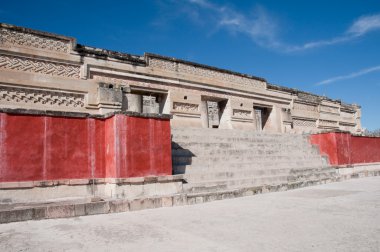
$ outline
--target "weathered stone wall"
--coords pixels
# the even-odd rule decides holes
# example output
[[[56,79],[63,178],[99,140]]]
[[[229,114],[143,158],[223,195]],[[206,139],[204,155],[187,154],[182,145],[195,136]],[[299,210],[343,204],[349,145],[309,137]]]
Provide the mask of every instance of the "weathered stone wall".
[[[223,103],[225,107],[219,111],[219,128],[259,130],[277,132],[314,132],[339,129],[357,133],[361,133],[360,116],[360,106],[345,104],[339,101],[267,83],[265,79],[172,58],[147,53],[142,57],[79,45],[74,38],[67,37],[0,23],[0,108],[14,108],[74,112],[83,112],[91,114],[104,114],[115,111],[134,111],[173,114],[173,119],[171,123],[173,127],[209,127],[207,106],[207,101]],[[254,107],[269,113],[262,126],[255,115]],[[148,103],[145,97],[156,97]]]

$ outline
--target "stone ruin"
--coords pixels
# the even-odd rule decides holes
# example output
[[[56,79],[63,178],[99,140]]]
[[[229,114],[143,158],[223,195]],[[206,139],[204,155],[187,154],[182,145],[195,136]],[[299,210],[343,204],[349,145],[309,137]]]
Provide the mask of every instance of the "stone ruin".
[[[259,131],[283,133],[288,132],[318,132],[326,130],[342,130],[357,134],[361,133],[361,117],[360,106],[343,102],[293,89],[274,85],[262,78],[168,57],[147,53],[142,56],[136,56],[77,44],[74,38],[38,31],[6,24],[0,24],[0,101],[2,109],[52,110],[56,111],[77,112],[100,115],[115,111],[126,111],[174,115],[171,123],[172,127],[187,127],[233,129],[246,129]]]
[[[380,175],[380,139],[355,136],[362,134],[360,106],[293,89],[270,84],[265,79],[196,63],[149,53],[138,56],[81,45],[73,38],[0,23],[0,223],[25,220],[76,216],[199,203],[336,181],[359,176]]]

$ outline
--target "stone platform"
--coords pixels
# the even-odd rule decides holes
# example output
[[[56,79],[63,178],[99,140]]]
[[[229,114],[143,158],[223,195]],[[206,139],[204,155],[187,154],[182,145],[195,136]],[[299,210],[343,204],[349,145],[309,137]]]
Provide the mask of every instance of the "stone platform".
[[[332,179],[305,180],[301,182],[292,182],[274,185],[266,185],[236,188],[224,190],[195,193],[183,191],[179,193],[173,194],[133,198],[128,199],[124,198],[120,199],[95,197],[69,198],[46,201],[42,202],[26,203],[0,204],[0,223],[57,218],[68,218],[88,215],[113,213],[165,207],[182,206],[209,202],[240,197],[249,196],[272,192],[284,191],[333,182],[343,181],[353,178],[360,178],[374,176],[380,176],[380,168],[378,165],[364,169],[353,170],[356,167],[346,168],[341,168],[342,174]]]

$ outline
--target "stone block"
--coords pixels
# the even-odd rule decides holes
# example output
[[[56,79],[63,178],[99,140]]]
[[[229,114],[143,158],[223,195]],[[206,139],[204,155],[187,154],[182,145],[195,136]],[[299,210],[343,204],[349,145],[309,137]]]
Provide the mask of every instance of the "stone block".
[[[106,183],[116,183],[116,179],[114,178],[105,178],[104,181]]]
[[[46,217],[49,218],[61,218],[74,217],[75,215],[75,206],[71,204],[72,205],[64,205],[48,206],[47,208]]]
[[[86,203],[85,206],[85,211],[86,215],[102,214],[109,213],[110,209],[109,202],[105,201],[99,201],[101,202],[96,202]]]
[[[70,184],[70,180],[68,179],[61,179],[63,180],[58,180],[52,183],[54,183],[54,185],[69,185]]]
[[[172,176],[170,175],[166,176],[158,176],[157,178],[157,182],[166,182],[172,180]]]
[[[83,203],[85,204],[75,204],[74,206],[75,216],[82,216],[86,215],[85,206],[87,204]]]
[[[157,195],[156,190],[156,183],[144,183],[143,188],[143,193],[144,197],[148,197],[155,196]]]
[[[242,193],[242,196],[250,196],[254,195],[254,192],[252,190],[248,189],[246,191],[245,189]]]
[[[125,197],[128,198],[132,198],[143,197],[144,195],[144,189],[143,184],[132,184],[125,187]]]
[[[128,183],[140,184],[144,183],[144,177],[133,177],[129,178],[126,178],[125,182],[126,181]]]
[[[51,181],[34,181],[34,186],[37,187],[49,187],[57,185],[59,183],[56,181],[49,180]]]
[[[180,182],[163,182],[161,183],[156,183],[155,186],[155,195],[170,195],[177,194],[182,192],[182,183]]]
[[[4,189],[8,189],[17,188],[19,187],[19,182],[3,182],[0,184],[0,188]]]
[[[99,103],[104,104],[120,104],[121,106],[122,100],[122,96],[123,98],[122,92],[121,90],[115,89],[112,87],[102,87],[100,86],[98,91],[98,95]]]
[[[15,222],[21,221],[32,220],[34,216],[34,212],[33,209],[17,209],[19,210],[0,211],[0,223],[4,223]]]
[[[142,199],[137,199],[130,201],[130,210],[133,211],[146,209],[157,208],[162,206],[162,203],[161,198],[140,198]]]
[[[161,202],[162,200],[162,207],[172,207],[173,205],[173,198],[171,197],[162,197]]]
[[[173,206],[182,206],[187,204],[187,196],[184,194],[177,194],[172,196],[173,200]]]
[[[34,212],[33,219],[36,220],[45,219],[47,216],[47,207],[41,207],[37,208],[34,208]]]
[[[192,196],[188,197],[190,196],[187,196],[187,204],[190,205],[196,204],[196,197]]]
[[[211,193],[204,196],[204,202],[211,202],[217,200],[216,195],[213,193]]]
[[[144,177],[144,183],[156,183],[157,181],[157,176],[148,176]]]
[[[228,199],[235,198],[234,193],[235,192],[224,192],[222,195],[222,199]]]
[[[125,212],[129,211],[129,201],[127,200],[114,200],[109,202],[110,212],[111,213]]]
[[[34,186],[34,185],[33,181],[22,181],[24,182],[19,182],[19,188],[33,188]]]
[[[204,197],[202,196],[197,196],[195,199],[195,203],[198,204],[205,202],[204,201]]]
[[[74,180],[69,180],[69,184],[72,185],[84,185],[89,184],[89,180],[87,179],[72,179]]]

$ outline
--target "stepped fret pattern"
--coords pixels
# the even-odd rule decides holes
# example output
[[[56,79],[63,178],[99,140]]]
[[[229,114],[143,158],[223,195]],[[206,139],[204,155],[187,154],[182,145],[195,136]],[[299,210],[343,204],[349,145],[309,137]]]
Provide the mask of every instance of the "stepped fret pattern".
[[[152,67],[158,68],[171,71],[177,71],[181,73],[191,74],[208,78],[215,78],[227,81],[246,86],[248,86],[260,89],[265,89],[266,87],[265,82],[257,80],[247,77],[237,75],[229,73],[225,73],[218,71],[207,69],[200,67],[195,66],[181,63],[173,62],[165,60],[151,58],[149,61],[149,65]]]
[[[59,39],[36,35],[34,34],[2,28],[0,30],[0,44],[6,45],[37,48],[37,49],[41,49],[58,52],[67,53],[70,51],[70,41],[60,40]]]
[[[13,56],[0,55],[0,69],[5,69],[36,73],[55,76],[65,77],[79,79],[80,77],[80,67],[76,65],[64,64],[46,61],[26,58],[23,57]]]
[[[80,108],[84,107],[84,95],[78,94],[59,92],[44,90],[40,90],[21,88],[10,87],[6,87],[0,86],[0,102],[5,103],[10,103],[12,104],[17,103],[32,104],[50,106],[54,106],[76,108]]]

